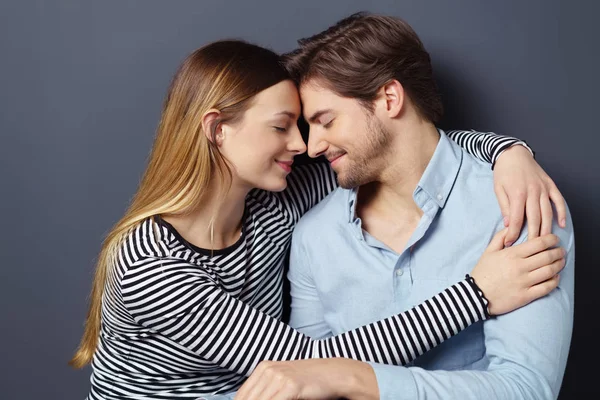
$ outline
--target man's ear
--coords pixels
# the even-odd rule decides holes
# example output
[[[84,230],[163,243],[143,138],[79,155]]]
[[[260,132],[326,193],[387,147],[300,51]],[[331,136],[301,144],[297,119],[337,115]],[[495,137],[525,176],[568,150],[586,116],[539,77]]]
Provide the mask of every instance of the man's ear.
[[[378,98],[381,107],[380,112],[386,113],[389,118],[396,118],[401,114],[405,105],[405,92],[401,83],[397,80],[393,79],[381,87]]]
[[[218,146],[222,144],[224,134],[220,120],[221,114],[219,110],[214,109],[210,109],[203,115],[202,120],[202,129],[205,135],[209,141]]]

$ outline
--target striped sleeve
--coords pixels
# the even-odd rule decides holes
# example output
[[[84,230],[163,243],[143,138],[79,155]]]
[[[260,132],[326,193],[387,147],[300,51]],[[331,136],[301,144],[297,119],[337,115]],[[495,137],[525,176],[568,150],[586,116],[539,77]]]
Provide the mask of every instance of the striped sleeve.
[[[195,266],[178,260],[146,259],[128,270],[122,279],[122,296],[127,309],[139,324],[162,335],[194,352],[204,359],[234,372],[248,376],[262,360],[278,361],[312,358],[345,357],[365,361],[401,365],[405,364],[474,323],[488,318],[486,299],[470,277],[454,285],[410,310],[327,339],[313,340],[285,324],[233,297],[221,290],[207,273]]]
[[[516,144],[524,146],[534,155],[532,149],[528,146],[526,142],[516,138],[500,135],[490,132],[478,132],[473,130],[469,131],[459,130],[453,130],[445,132],[448,137],[454,141],[472,155],[482,161],[492,164],[492,170],[503,151]]]
[[[277,197],[282,204],[285,210],[291,217],[291,222],[295,225],[304,214],[330,193],[338,186],[335,173],[327,162],[319,162],[311,164],[295,167],[287,179],[288,185],[283,192],[271,194]]]

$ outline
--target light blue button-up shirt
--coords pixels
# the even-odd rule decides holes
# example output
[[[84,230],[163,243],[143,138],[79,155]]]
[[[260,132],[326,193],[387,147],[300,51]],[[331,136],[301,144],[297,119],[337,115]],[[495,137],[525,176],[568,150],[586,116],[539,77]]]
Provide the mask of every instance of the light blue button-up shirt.
[[[398,254],[363,230],[355,214],[356,190],[338,189],[305,215],[295,229],[292,246],[289,275],[292,293],[291,325],[314,338],[331,336],[411,308],[463,278],[472,270],[495,233],[503,227],[502,217],[493,188],[493,174],[488,165],[470,156],[441,132],[439,143],[413,195],[414,201],[423,210],[423,216],[402,253]],[[558,396],[568,354],[572,330],[574,290],[574,237],[569,214],[566,230],[552,226],[568,254],[559,287],[549,295],[511,313],[473,325],[405,367],[372,364],[382,399],[487,399],[550,399]],[[526,228],[517,243],[526,241]]]

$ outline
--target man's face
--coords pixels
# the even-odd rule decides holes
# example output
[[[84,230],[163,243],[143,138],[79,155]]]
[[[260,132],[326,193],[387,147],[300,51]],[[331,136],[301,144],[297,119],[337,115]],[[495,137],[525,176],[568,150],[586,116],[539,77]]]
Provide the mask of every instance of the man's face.
[[[368,110],[356,99],[342,97],[310,80],[301,86],[300,91],[304,116],[309,125],[308,155],[314,158],[323,155],[327,158],[337,175],[340,186],[344,188],[353,188],[376,180],[379,172],[384,166],[384,155],[391,141],[391,135],[386,130],[379,119]]]

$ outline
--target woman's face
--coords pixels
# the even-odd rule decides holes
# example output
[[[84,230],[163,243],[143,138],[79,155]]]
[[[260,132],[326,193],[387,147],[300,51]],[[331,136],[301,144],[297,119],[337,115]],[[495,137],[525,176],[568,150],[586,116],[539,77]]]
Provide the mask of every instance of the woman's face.
[[[244,114],[242,121],[234,125],[223,124],[222,129],[223,138],[220,148],[221,153],[233,164],[234,184],[272,191],[280,191],[285,189],[287,185],[286,178],[291,170],[294,157],[306,151],[306,145],[301,136],[297,123],[301,110],[299,95],[295,85],[291,80],[286,80],[264,90],[256,95],[250,107]]]

